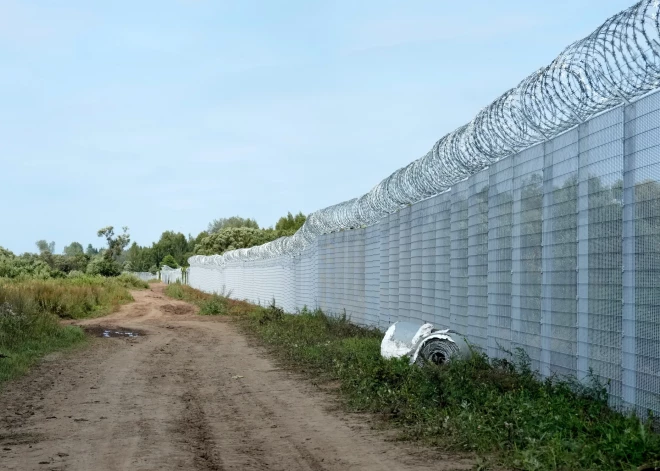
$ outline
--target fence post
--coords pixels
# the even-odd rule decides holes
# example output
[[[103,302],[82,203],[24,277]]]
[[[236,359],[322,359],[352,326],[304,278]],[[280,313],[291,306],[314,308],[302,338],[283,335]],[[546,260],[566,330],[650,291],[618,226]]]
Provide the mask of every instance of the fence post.
[[[624,170],[623,175],[623,297],[622,324],[622,398],[625,405],[636,406],[636,344],[635,273],[636,255],[635,232],[635,176],[634,171],[636,167],[635,159],[636,155],[629,147],[631,135],[628,124],[635,116],[635,105],[624,106],[624,136],[622,141]]]

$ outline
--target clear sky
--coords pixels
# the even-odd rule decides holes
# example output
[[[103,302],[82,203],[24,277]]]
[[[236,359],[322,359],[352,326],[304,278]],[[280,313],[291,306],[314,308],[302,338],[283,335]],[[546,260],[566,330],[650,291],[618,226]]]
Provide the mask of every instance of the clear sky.
[[[107,225],[129,226],[134,241],[147,246],[166,229],[196,235],[214,218],[236,215],[255,218],[262,225],[271,225],[288,211],[308,213],[365,193],[391,172],[426,153],[437,139],[470,120],[478,111],[536,69],[550,62],[565,46],[591,32],[608,17],[633,4],[632,0],[482,0],[464,1],[432,0],[288,0],[68,1],[0,0],[0,245],[15,252],[36,251],[36,239],[55,240],[58,254],[72,240],[102,246],[95,230]]]

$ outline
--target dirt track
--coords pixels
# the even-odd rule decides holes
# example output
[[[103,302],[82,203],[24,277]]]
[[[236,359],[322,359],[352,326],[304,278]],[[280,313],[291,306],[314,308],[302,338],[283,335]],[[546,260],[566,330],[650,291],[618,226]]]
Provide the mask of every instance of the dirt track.
[[[27,376],[9,384],[0,394],[0,470],[9,470],[287,470],[441,470],[470,469],[470,463],[418,450],[413,445],[386,441],[384,433],[373,431],[364,417],[344,414],[333,408],[332,397],[307,382],[277,368],[264,352],[253,346],[225,319],[196,316],[192,306],[163,296],[163,285],[155,285],[150,291],[133,292],[136,302],[107,317],[79,323],[143,331],[138,338],[98,338],[91,346],[71,354],[50,356]]]

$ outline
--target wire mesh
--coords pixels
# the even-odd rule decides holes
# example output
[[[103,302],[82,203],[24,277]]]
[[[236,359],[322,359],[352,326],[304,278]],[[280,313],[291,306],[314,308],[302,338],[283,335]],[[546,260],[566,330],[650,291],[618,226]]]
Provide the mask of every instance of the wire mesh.
[[[473,120],[440,139],[425,156],[396,171],[364,195],[312,213],[300,230],[290,237],[284,237],[260,246],[230,251],[220,256],[192,256],[190,265],[219,265],[236,260],[252,260],[276,257],[285,254],[298,254],[319,235],[372,225],[387,215],[411,204],[445,191],[459,181],[512,154],[557,135],[584,121],[590,116],[653,90],[660,85],[660,0],[644,0],[610,18],[588,36],[568,46],[548,65],[533,73],[478,113]]]

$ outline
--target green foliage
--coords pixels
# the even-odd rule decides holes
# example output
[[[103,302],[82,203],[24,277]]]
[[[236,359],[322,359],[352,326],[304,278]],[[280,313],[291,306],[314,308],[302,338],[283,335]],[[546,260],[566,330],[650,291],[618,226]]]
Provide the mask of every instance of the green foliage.
[[[276,224],[275,229],[286,233],[289,235],[293,235],[296,231],[302,227],[306,220],[306,216],[301,212],[300,212],[294,216],[289,211],[287,216],[280,218]]]
[[[146,282],[129,273],[123,273],[116,277],[115,279],[118,284],[126,288],[131,289],[148,289],[150,285]]]
[[[73,242],[69,245],[64,247],[63,254],[72,257],[82,255],[85,253],[81,244],[77,242]]]
[[[81,252],[74,255],[54,255],[50,258],[53,268],[66,274],[72,271],[86,271],[90,258],[90,257]]]
[[[132,297],[119,280],[99,277],[89,277],[72,271],[67,279],[34,280],[0,279],[0,383],[23,373],[42,356],[53,351],[68,348],[83,343],[85,338],[83,331],[79,327],[63,326],[59,323],[59,318],[73,318],[77,319],[108,314],[123,304],[131,301]]]
[[[212,234],[204,238],[196,248],[195,253],[204,255],[221,254],[229,250],[233,250],[243,248],[247,248],[263,244],[284,236],[283,232],[270,229],[258,229],[243,227],[238,228],[228,228]]]
[[[154,274],[156,270],[151,270],[152,267],[162,265],[164,259],[167,255],[171,255],[176,262],[177,266],[186,267],[188,258],[194,254],[194,247],[198,240],[191,237],[186,238],[184,234],[171,231],[164,231],[158,242],[153,243],[151,247],[142,247],[134,242],[126,252],[126,259],[131,262],[134,271],[150,271]]]
[[[161,263],[161,266],[167,266],[171,268],[178,268],[179,266],[173,256],[168,254],[163,259]]]
[[[236,316],[245,315],[255,308],[247,302],[234,300],[226,297],[232,293],[224,293],[224,288],[222,293],[218,294],[208,294],[178,283],[167,285],[165,291],[166,295],[174,298],[191,302],[199,307],[199,314],[204,315],[221,315]]]
[[[606,390],[593,379],[585,386],[573,380],[553,378],[542,381],[530,368],[528,358],[520,351],[512,355],[512,360],[489,360],[485,355],[476,353],[468,360],[455,360],[441,366],[429,364],[423,367],[409,364],[407,359],[384,360],[380,354],[381,332],[352,325],[345,317],[329,317],[319,311],[311,312],[305,309],[298,315],[283,314],[273,305],[267,308],[249,305],[249,310],[238,317],[239,324],[266,343],[288,365],[310,374],[317,381],[340,381],[343,400],[351,410],[378,413],[401,429],[404,437],[428,440],[444,448],[477,453],[487,469],[554,470],[576,470],[603,471],[649,469],[660,463],[660,436],[651,430],[651,421],[646,425],[635,417],[618,413],[608,407]],[[180,298],[199,303],[208,296],[183,285],[179,291]]]
[[[55,250],[55,242],[51,242],[49,243],[45,240],[40,240],[35,243],[35,244],[39,250],[40,253],[42,254],[47,252],[52,254]]]
[[[97,235],[106,239],[109,248],[104,253],[104,259],[113,260],[119,257],[125,248],[130,242],[130,236],[128,233],[128,227],[123,227],[122,229],[123,233],[119,235],[115,236],[114,230],[113,226],[108,226],[98,230]]]
[[[25,279],[32,278],[43,279],[54,278],[64,276],[61,272],[53,268],[45,261],[41,257],[34,254],[25,254],[20,256],[16,256],[5,250],[0,255],[0,278],[12,278]]]
[[[100,255],[98,255],[91,260],[88,265],[86,271],[87,275],[99,275],[107,277],[115,277],[121,275],[121,267],[118,262]]]
[[[88,245],[84,253],[90,257],[92,257],[99,254],[99,250],[93,247],[92,244],[88,244]]]
[[[0,257],[14,257],[15,255],[10,251],[1,246],[0,247]]]
[[[126,281],[122,282],[115,278],[83,275],[78,277],[70,277],[63,279],[31,280],[20,280],[0,279],[0,304],[7,302],[13,306],[20,308],[25,303],[36,303],[40,311],[55,315],[62,318],[80,319],[108,314],[123,304],[132,301],[132,297],[126,289]]]
[[[243,227],[255,229],[259,229],[259,226],[255,220],[248,218],[247,219],[237,216],[232,216],[234,217],[214,219],[208,226],[207,232],[213,234],[225,229],[232,228],[238,228]]]

